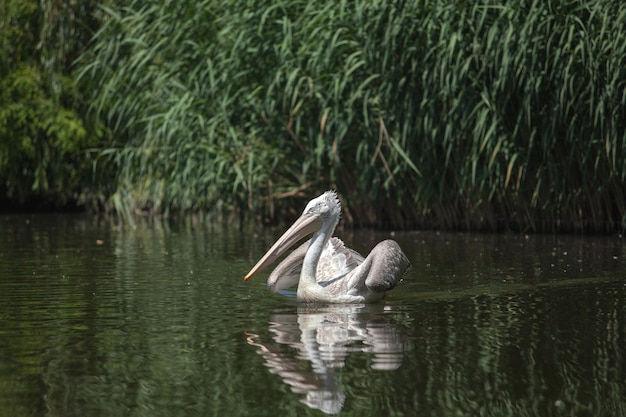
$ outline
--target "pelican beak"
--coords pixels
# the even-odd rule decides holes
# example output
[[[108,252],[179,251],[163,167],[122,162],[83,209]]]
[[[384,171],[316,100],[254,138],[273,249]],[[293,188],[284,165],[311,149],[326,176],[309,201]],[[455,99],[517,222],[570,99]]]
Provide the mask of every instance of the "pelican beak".
[[[244,278],[245,282],[255,274],[263,269],[274,261],[301,239],[319,230],[324,222],[317,216],[304,214],[300,217],[275,243],[263,256]]]

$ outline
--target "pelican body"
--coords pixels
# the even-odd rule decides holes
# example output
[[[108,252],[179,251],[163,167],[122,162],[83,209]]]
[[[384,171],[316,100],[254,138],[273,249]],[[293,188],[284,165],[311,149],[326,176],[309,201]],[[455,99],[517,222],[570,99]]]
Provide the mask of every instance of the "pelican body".
[[[346,247],[340,239],[332,236],[340,218],[341,210],[339,199],[334,191],[328,191],[308,203],[302,214],[263,256],[244,278],[245,281],[269,265],[303,238],[312,234],[311,239],[300,246],[282,261],[268,278],[268,286],[275,292],[298,284],[297,299],[302,302],[348,303],[369,303],[378,301],[383,298],[385,292],[396,286],[411,263],[394,240],[385,240],[377,244],[365,259],[355,251]]]

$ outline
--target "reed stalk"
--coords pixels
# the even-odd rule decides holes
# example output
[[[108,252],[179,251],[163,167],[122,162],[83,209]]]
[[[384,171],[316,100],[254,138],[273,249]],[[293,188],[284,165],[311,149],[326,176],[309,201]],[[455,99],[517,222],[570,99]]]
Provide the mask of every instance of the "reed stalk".
[[[338,188],[347,206],[348,220],[360,225],[477,229],[566,230],[610,230],[626,226],[626,210],[624,202],[626,127],[626,11],[617,0],[586,1],[582,0],[471,3],[359,1],[205,1],[120,1],[101,8],[101,26],[90,49],[81,58],[81,80],[92,94],[92,111],[107,122],[117,140],[104,154],[118,166],[117,190],[112,199],[125,211],[150,209],[159,212],[224,209],[251,212],[267,217],[283,215],[301,202],[283,201],[285,196],[307,199],[330,187]]]

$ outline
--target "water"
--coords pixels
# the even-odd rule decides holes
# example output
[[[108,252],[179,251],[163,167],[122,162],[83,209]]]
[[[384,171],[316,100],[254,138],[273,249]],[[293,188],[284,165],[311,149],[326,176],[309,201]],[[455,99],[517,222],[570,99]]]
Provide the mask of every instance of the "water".
[[[244,283],[242,277],[282,231],[223,224],[210,226],[187,220],[175,225],[149,224],[135,228],[82,216],[0,216],[0,416],[237,416],[316,415],[545,416],[626,416],[626,248],[621,237],[595,237],[447,234],[416,232],[394,234],[413,264],[403,281],[382,304],[367,306],[298,306],[292,293],[273,295],[263,286],[267,272]],[[348,230],[340,234],[348,244],[363,252],[390,234]]]

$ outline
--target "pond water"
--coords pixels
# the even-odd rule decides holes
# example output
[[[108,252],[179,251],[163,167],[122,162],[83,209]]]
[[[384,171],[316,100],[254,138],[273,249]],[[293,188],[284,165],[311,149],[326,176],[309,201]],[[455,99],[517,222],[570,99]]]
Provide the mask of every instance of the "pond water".
[[[626,415],[626,247],[621,236],[603,237],[496,235],[413,232],[393,233],[413,264],[402,283],[380,305],[306,306],[296,304],[293,293],[273,294],[264,286],[267,271],[244,283],[243,276],[283,230],[233,224],[206,225],[189,219],[173,224],[155,223],[133,227],[98,218],[62,215],[0,216],[0,416],[274,416],[281,415],[412,416],[615,416]],[[390,237],[390,232],[344,231],[337,233],[352,247],[366,254],[377,241]]]

